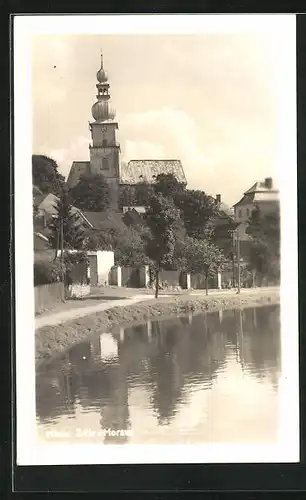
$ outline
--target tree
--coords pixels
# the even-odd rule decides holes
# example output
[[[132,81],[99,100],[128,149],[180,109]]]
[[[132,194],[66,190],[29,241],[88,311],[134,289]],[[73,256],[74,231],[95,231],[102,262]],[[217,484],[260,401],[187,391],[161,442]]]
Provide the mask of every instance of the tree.
[[[159,284],[159,274],[162,266],[172,263],[174,255],[176,242],[175,235],[176,226],[179,219],[179,213],[172,200],[164,197],[160,194],[156,194],[151,197],[148,204],[146,214],[146,222],[150,232],[149,234],[145,236],[145,251],[147,256],[154,264],[154,268],[156,280],[155,297],[158,298]]]
[[[110,192],[109,187],[104,177],[98,174],[85,174],[80,177],[78,184],[71,189],[71,198],[74,206],[82,210],[96,212],[101,212],[107,210],[110,205]]]
[[[222,251],[216,246],[205,240],[195,238],[187,237],[185,241],[181,243],[178,249],[178,254],[177,256],[179,264],[182,270],[192,273],[204,273],[206,282],[206,294],[208,294],[208,278],[215,275],[219,271],[221,270],[226,263],[226,260]]]
[[[206,195],[205,192],[198,190],[184,190],[174,195],[174,203],[180,210],[181,216],[185,226],[188,236],[195,238],[206,239],[212,236],[214,228],[212,221],[212,219],[219,214],[219,210],[218,203],[211,197]]]
[[[142,265],[146,265],[150,263],[149,257],[145,254],[145,233],[140,234],[139,232],[132,228],[128,228],[123,232],[119,234],[115,243],[115,264],[122,266],[132,266],[137,267]]]
[[[142,237],[143,231],[141,233],[135,229],[127,226],[126,229],[120,231],[113,228],[108,228],[102,231],[89,231],[84,239],[86,249],[91,250],[114,250],[115,265],[124,266],[137,266],[149,264],[149,260],[145,253],[145,245]]]
[[[43,193],[52,193],[58,196],[60,195],[65,179],[58,171],[58,166],[56,162],[52,159],[46,156],[42,155],[32,155],[32,173],[33,185],[37,188]]]
[[[254,273],[258,273],[262,277],[272,278],[274,280],[278,280],[280,275],[280,216],[278,210],[273,213],[264,213],[257,207],[252,213],[246,232],[251,238],[251,244],[249,250],[249,263],[250,267]]]
[[[166,198],[172,199],[175,205],[180,210],[180,215],[188,235],[192,237],[208,239],[212,236],[214,229],[213,219],[219,215],[219,203],[213,198],[200,190],[192,190],[186,189],[185,185],[178,182],[174,174],[166,174],[164,173],[157,176],[153,185],[146,183],[141,183],[136,186],[136,204],[146,206],[152,196],[160,194]]]
[[[150,200],[154,193],[153,186],[145,182],[141,182],[135,186],[135,197],[136,205],[146,206],[148,205]]]
[[[78,213],[73,211],[73,208],[69,194],[67,189],[63,189],[61,196],[55,206],[57,213],[54,219],[50,222],[49,227],[51,234],[50,241],[54,249],[56,249],[56,256],[62,242],[63,249],[83,249],[84,243],[85,231],[83,227]],[[61,242],[61,237],[64,240]]]
[[[175,175],[171,173],[169,174],[162,173],[162,174],[157,175],[154,186],[154,190],[156,194],[160,194],[166,197],[172,197],[173,200],[175,200],[175,196],[183,192],[185,188],[184,184],[179,183]]]
[[[84,245],[87,250],[94,250],[92,251],[101,250],[113,250],[116,241],[117,235],[117,231],[112,228],[107,228],[102,231],[96,231],[90,230],[86,231],[84,238]]]
[[[122,210],[123,207],[131,207],[136,205],[136,201],[135,186],[129,185],[126,186],[120,190],[119,203],[119,204]]]

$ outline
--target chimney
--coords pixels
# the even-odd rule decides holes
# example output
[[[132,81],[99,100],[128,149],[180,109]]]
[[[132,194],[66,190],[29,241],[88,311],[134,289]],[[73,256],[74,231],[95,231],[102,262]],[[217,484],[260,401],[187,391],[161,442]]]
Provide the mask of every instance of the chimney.
[[[268,189],[272,189],[273,183],[272,178],[266,178],[265,181],[265,187]]]
[[[216,201],[217,203],[221,203],[221,194],[217,194],[216,197]]]

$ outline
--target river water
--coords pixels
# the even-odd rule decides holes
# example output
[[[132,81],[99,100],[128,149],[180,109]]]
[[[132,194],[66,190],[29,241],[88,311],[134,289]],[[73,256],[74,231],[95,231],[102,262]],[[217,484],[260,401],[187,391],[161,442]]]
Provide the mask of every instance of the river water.
[[[110,333],[96,332],[90,339],[75,346],[63,358],[42,367],[36,375],[36,408],[39,439],[73,443],[191,444],[200,443],[276,443],[279,417],[279,393],[278,388],[281,371],[280,326],[280,315],[279,306],[265,306],[255,308],[191,315],[187,317],[153,320],[144,324],[117,329]]]

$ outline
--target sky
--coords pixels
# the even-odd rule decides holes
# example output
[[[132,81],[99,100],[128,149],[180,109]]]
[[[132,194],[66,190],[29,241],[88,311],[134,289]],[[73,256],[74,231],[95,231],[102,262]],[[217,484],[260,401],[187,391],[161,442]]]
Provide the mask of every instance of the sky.
[[[277,132],[278,116],[277,83],[282,77],[276,61],[279,56],[277,35],[261,34],[210,34],[182,35],[36,35],[32,37],[32,73],[33,153],[50,156],[58,162],[60,172],[67,177],[73,161],[89,160],[90,133],[88,123],[92,120],[91,107],[96,100],[96,73],[100,66],[100,51],[104,53],[104,66],[108,73],[112,100],[119,126],[118,139],[121,144],[121,160],[144,159],[181,159],[189,188],[202,190],[213,196],[220,193],[223,201],[231,205],[238,201],[243,193],[255,182],[271,176],[277,182]]]

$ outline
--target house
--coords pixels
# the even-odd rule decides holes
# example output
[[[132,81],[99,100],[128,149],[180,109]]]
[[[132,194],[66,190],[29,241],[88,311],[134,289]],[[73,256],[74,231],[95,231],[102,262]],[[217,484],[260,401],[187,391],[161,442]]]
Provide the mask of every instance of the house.
[[[251,240],[249,235],[247,234],[248,222],[254,209],[258,208],[262,212],[266,214],[271,213],[278,213],[279,209],[279,191],[273,187],[273,178],[267,178],[262,182],[257,182],[253,185],[244,193],[242,198],[233,206],[234,210],[234,217],[236,222],[239,223],[238,229],[239,233],[239,237],[241,244],[241,251],[247,253],[249,245]]]
[[[36,210],[36,213],[38,217],[45,217],[47,220],[50,216],[58,214],[57,213],[57,211],[55,207],[56,203],[59,199],[57,196],[52,193],[45,193],[41,194],[37,194],[34,196],[34,200],[33,205]]]
[[[44,194],[39,194],[34,197],[33,205],[35,212],[34,221],[34,225],[36,224],[39,228],[47,227],[48,223],[52,218],[57,216],[58,212],[57,213],[56,205],[59,200],[57,196],[52,193],[46,193]],[[77,214],[81,211],[77,208],[72,206],[71,211],[72,213]]]
[[[35,185],[33,185],[32,190],[33,197],[38,196],[36,195],[41,195],[43,194],[41,190]]]
[[[279,210],[279,191],[273,187],[273,178],[267,178],[262,182],[257,182],[253,185],[244,193],[242,198],[233,206],[236,222],[247,222],[251,216],[252,211],[256,208],[259,208],[263,213],[275,212]]]
[[[34,260],[34,262],[41,261],[49,261],[53,260],[54,256],[54,251],[47,237],[43,234],[34,230],[33,237]]]
[[[143,208],[141,206],[139,211],[139,207],[132,207],[125,210],[124,210],[123,214],[122,219],[127,226],[135,226],[133,227],[142,226],[144,223],[144,219],[143,215],[145,214],[145,208],[142,212],[141,208]]]
[[[81,218],[84,222],[84,226],[94,231],[106,231],[113,230],[117,232],[123,232],[127,227],[123,220],[122,214],[117,212],[110,211],[102,212],[91,212],[83,211],[79,210],[79,214]]]
[[[39,252],[46,251],[51,249],[51,246],[47,237],[42,234],[42,233],[35,232],[33,233],[34,243],[34,252]]]

